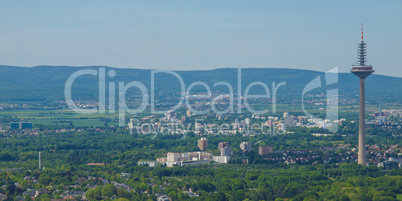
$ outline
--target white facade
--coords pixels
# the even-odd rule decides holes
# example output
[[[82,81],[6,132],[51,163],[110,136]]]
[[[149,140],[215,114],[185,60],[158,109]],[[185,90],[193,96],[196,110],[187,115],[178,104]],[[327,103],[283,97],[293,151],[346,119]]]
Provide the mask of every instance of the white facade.
[[[150,167],[156,167],[157,166],[157,162],[155,161],[138,161],[138,165],[140,166],[147,165]]]
[[[251,120],[248,118],[245,119],[245,124],[248,125],[252,124],[251,123]]]
[[[177,161],[167,161],[166,164],[167,167],[172,167],[176,165],[179,166],[181,166],[181,162]]]
[[[228,160],[231,158],[228,156],[213,156],[213,161],[217,162],[218,163],[228,163]]]
[[[387,117],[385,116],[378,116],[377,118],[376,116],[377,122],[378,125],[382,125],[386,123],[387,121]]]
[[[182,153],[179,158],[179,160],[183,161],[187,161],[191,159],[190,158],[188,152],[184,152],[186,153]]]
[[[249,151],[253,148],[252,147],[250,142],[244,142],[240,143],[240,149],[244,151]]]
[[[156,159],[162,164],[166,164],[167,167],[172,167],[176,165],[178,166],[195,165],[204,164],[208,164],[211,159],[212,161],[212,153],[206,152],[193,152],[177,153],[173,153],[169,152],[166,158],[160,158]]]
[[[169,152],[167,155],[167,161],[169,162],[173,162],[178,161],[178,154],[177,153],[173,153]]]
[[[224,147],[226,148],[221,148],[221,156],[231,156],[232,150],[232,148],[228,147]]]
[[[284,124],[285,128],[287,127],[291,127],[296,125],[294,124],[296,123],[294,119],[294,116],[290,116],[286,111],[285,113],[283,113]]]

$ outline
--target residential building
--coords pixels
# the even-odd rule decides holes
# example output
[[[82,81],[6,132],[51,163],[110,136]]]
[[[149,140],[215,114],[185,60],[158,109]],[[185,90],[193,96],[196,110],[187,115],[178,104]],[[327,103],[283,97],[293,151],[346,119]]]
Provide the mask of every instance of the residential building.
[[[258,154],[264,156],[262,155],[266,155],[273,152],[273,147],[271,146],[259,146],[258,153]]]
[[[200,150],[204,151],[208,149],[208,142],[207,138],[200,138],[202,139],[198,140],[198,146],[200,149]]]
[[[230,147],[225,147],[220,149],[221,151],[221,156],[229,156],[229,158],[232,154],[232,148]]]
[[[222,148],[229,147],[229,142],[220,142],[218,145],[218,149],[221,150]]]
[[[141,166],[148,165],[150,167],[156,167],[157,166],[157,162],[155,161],[138,161],[138,165]]]
[[[228,163],[228,160],[231,158],[228,156],[213,156],[213,161],[217,162],[218,163]]]
[[[175,153],[168,153],[167,156],[167,161],[172,162],[178,161],[179,154]]]
[[[284,112],[283,115],[284,122],[284,126],[285,128],[294,126],[296,125],[296,121],[294,120],[294,116],[291,116],[287,113],[289,112]]]
[[[170,197],[167,195],[162,195],[158,197],[157,200],[158,201],[171,201],[172,200],[171,197]]]
[[[244,142],[240,143],[240,149],[244,151],[250,151],[252,148],[252,146],[250,142]]]

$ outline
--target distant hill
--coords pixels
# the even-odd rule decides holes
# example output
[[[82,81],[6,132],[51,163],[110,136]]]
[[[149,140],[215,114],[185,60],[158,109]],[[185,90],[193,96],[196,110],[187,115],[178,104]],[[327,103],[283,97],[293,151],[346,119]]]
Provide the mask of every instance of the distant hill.
[[[94,69],[98,70],[99,66],[80,67],[60,66],[45,66],[27,67],[5,66],[0,66],[0,101],[34,101],[64,99],[64,87],[66,82],[70,75],[79,70],[86,69]],[[286,82],[285,86],[279,88],[278,95],[285,96],[301,96],[302,91],[306,84],[318,76],[324,77],[324,73],[316,71],[307,70],[272,68],[244,68],[241,75],[242,92],[251,83],[255,81],[259,81],[267,84],[272,94],[272,83]],[[222,82],[227,82],[233,87],[234,93],[237,93],[238,80],[237,79],[237,69],[231,68],[223,68],[212,70],[176,71],[184,81],[186,90],[190,84],[199,81],[204,82],[213,90],[218,90],[227,91],[227,87],[214,87],[213,83]],[[366,82],[367,96],[367,100],[402,101],[402,78],[379,75],[374,74],[367,78]],[[145,85],[149,93],[151,89],[151,70],[141,69],[126,69],[106,67],[106,75],[109,70],[115,70],[116,76],[112,78],[106,77],[106,82],[116,82],[116,87],[120,81],[126,83],[133,81],[138,81]],[[77,78],[73,85],[73,97],[86,100],[97,99],[98,91],[98,76],[87,75]],[[339,89],[339,94],[343,96],[357,96],[359,82],[357,77],[350,73],[340,73],[338,85]],[[158,92],[179,92],[180,86],[178,79],[169,74],[164,73],[160,73],[155,75],[155,90]],[[326,91],[322,88],[311,92],[318,93]],[[254,87],[254,89],[263,89],[260,87]]]

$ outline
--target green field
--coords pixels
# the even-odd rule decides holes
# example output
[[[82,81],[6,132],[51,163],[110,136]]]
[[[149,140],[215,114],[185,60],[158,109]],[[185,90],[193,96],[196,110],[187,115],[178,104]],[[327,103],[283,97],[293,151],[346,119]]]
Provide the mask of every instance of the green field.
[[[107,121],[107,126],[118,125],[118,110],[114,114],[110,114],[107,109],[106,112],[102,114],[98,113],[92,114],[81,114],[68,109],[63,109],[61,110],[0,110],[0,123],[7,125],[11,121],[17,121],[21,120],[31,122],[35,125],[62,125],[87,126],[91,126],[95,127],[104,126]],[[300,104],[276,104],[276,112],[273,113],[273,104],[265,104],[263,105],[252,105],[251,107],[255,110],[263,110],[267,109],[268,113],[262,116],[267,116],[271,115],[276,116],[281,116],[283,112],[288,112],[292,115],[304,115],[304,112]],[[346,106],[339,106],[338,113],[339,118],[353,119],[358,117],[358,105],[348,105]],[[326,106],[322,105],[306,104],[305,107],[306,111],[316,116],[326,117]],[[374,111],[378,111],[378,105],[367,105],[367,117],[371,116]],[[387,105],[382,108],[400,108],[400,105]],[[145,116],[150,115],[149,111],[147,110],[142,113],[136,116]],[[246,112],[245,108],[242,112]],[[323,110],[319,108],[325,108]]]
[[[105,119],[109,119],[108,126],[117,125],[118,114],[108,114],[110,113],[101,114],[97,113],[88,115],[84,114],[80,114],[70,110],[14,110],[12,111],[0,111],[0,119],[5,121],[2,122],[7,124],[7,119],[13,118],[14,119],[20,119],[24,121],[32,122],[34,126],[35,125],[70,125],[71,123],[75,126],[93,126],[95,127],[100,126],[104,126],[105,122]]]

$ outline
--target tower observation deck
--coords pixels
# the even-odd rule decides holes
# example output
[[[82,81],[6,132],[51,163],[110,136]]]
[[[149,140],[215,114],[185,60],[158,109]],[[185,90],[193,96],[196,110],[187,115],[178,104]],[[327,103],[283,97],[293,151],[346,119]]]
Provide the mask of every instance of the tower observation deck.
[[[361,37],[361,41],[358,45],[358,55],[357,60],[358,58],[358,64],[352,66],[352,68],[351,72],[360,78],[365,78],[369,75],[374,72],[373,67],[370,65],[366,65],[366,58],[367,54],[366,49],[366,43],[364,42],[363,35],[363,23],[362,26]]]

